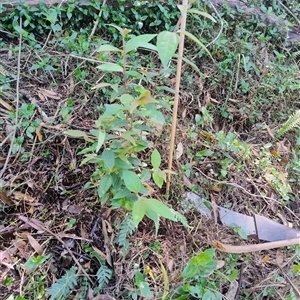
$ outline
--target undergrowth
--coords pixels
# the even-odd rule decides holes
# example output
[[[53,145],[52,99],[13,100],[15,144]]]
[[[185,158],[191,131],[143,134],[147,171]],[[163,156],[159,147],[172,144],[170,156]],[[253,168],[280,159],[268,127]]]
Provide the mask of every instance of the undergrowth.
[[[298,74],[297,45],[288,45],[278,29],[270,26],[266,29],[262,20],[253,17],[245,20],[242,15],[225,7],[216,12],[198,0],[192,5],[199,12],[189,15],[187,30],[197,38],[186,41],[180,94],[181,102],[177,134],[174,170],[167,170],[166,163],[174,90],[176,63],[174,55],[179,41],[174,29],[180,15],[174,0],[168,3],[119,0],[102,7],[98,0],[79,5],[73,0],[64,5],[48,7],[44,4],[33,7],[20,5],[8,13],[1,4],[0,13],[5,13],[0,26],[0,45],[9,55],[9,59],[0,62],[0,95],[4,100],[1,120],[1,165],[9,150],[9,141],[14,161],[21,164],[4,174],[0,192],[16,197],[16,190],[22,190],[21,201],[32,201],[28,193],[35,195],[41,189],[52,206],[28,213],[46,222],[50,212],[59,214],[51,201],[56,197],[65,200],[55,206],[63,207],[63,217],[66,213],[64,201],[88,195],[94,200],[83,202],[89,212],[88,218],[82,222],[79,215],[62,219],[62,225],[80,235],[86,222],[91,222],[91,213],[102,217],[102,233],[96,232],[102,243],[78,243],[77,250],[83,258],[83,268],[94,275],[92,282],[69,263],[66,253],[62,254],[63,267],[50,279],[47,269],[52,268],[54,258],[44,252],[20,255],[19,265],[26,270],[23,290],[13,290],[16,274],[5,275],[2,286],[9,291],[5,299],[57,299],[84,299],[92,288],[94,296],[107,293],[119,299],[221,299],[243,274],[242,259],[254,268],[262,268],[250,256],[222,255],[210,248],[208,240],[216,233],[202,227],[199,214],[183,211],[180,202],[184,190],[193,190],[208,202],[218,197],[219,205],[252,214],[262,212],[273,217],[279,211],[292,210],[298,202],[300,171],[299,98],[300,81]],[[18,56],[17,40],[20,34],[23,40],[22,51],[27,72],[22,70],[23,89],[19,107],[15,107],[16,72],[9,62]],[[270,288],[258,288],[254,292],[246,282],[239,293],[243,299],[270,297],[282,293]],[[287,251],[286,255],[294,255],[287,267],[293,281],[299,273],[298,249],[294,248]],[[15,174],[17,184],[10,184],[12,173],[22,169],[23,163],[27,172],[42,180],[36,188],[26,176]],[[173,175],[173,191],[169,200],[164,193],[164,184],[170,171]],[[287,9],[272,1],[272,12],[291,20]],[[40,159],[38,170],[47,162],[49,177],[40,178],[32,167]],[[285,277],[273,272],[273,283],[288,283]],[[293,287],[284,290],[285,299],[296,299]],[[51,144],[69,146],[60,153],[51,150]],[[81,184],[80,193],[61,187]],[[291,0],[290,9],[295,13],[300,11],[299,4]],[[67,157],[71,151],[71,159],[58,166],[59,157]],[[263,10],[267,10],[261,1],[249,1]],[[27,83],[35,85],[34,90],[26,93]],[[61,97],[55,91],[67,83],[67,91],[60,89]],[[70,173],[74,176],[66,183],[62,180]],[[94,22],[98,22],[97,31],[92,35]],[[233,231],[242,237],[243,233],[238,227]],[[271,258],[259,257],[266,265]],[[15,129],[15,140],[10,139],[11,131]],[[276,200],[272,205],[264,205],[268,201]],[[204,234],[189,227],[190,223]],[[170,44],[161,46],[167,39]],[[218,22],[212,22],[210,15]]]

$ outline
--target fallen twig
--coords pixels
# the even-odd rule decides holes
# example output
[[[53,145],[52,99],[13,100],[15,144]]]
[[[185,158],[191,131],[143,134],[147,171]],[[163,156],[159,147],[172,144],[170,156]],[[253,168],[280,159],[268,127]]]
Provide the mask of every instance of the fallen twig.
[[[300,238],[294,238],[294,239],[271,242],[257,244],[243,245],[238,245],[224,244],[216,240],[212,241],[212,245],[218,250],[222,252],[231,253],[247,253],[265,250],[267,250],[294,245],[300,244]]]

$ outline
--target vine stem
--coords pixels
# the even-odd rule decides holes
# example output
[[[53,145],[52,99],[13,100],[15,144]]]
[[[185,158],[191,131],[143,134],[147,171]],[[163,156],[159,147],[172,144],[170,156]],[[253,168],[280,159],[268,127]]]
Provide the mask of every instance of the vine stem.
[[[174,151],[175,139],[177,123],[177,119],[179,100],[180,83],[181,79],[182,60],[184,47],[184,42],[185,36],[183,32],[184,32],[186,28],[186,24],[187,12],[185,11],[182,15],[180,25],[180,30],[181,28],[179,47],[178,51],[177,68],[176,76],[175,91],[174,104],[173,109],[172,124],[171,135],[169,147],[168,168],[170,170],[172,169],[173,157]],[[171,179],[171,173],[168,173],[167,176],[166,188],[166,192],[168,195],[170,189]],[[182,0],[182,4],[185,8],[188,4],[188,0]]]

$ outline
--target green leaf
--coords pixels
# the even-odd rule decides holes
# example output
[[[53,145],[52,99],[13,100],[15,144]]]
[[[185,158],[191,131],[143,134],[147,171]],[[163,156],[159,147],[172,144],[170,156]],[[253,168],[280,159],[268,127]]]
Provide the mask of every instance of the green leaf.
[[[147,205],[147,209],[151,210],[155,212],[160,216],[166,218],[170,220],[176,221],[176,218],[175,218],[173,213],[170,208],[160,201],[156,199],[150,198],[151,199],[143,198]]]
[[[48,300],[55,300],[66,299],[67,297],[75,287],[77,284],[77,278],[76,274],[78,268],[73,266],[70,270],[67,271],[65,275],[64,275],[53,284],[50,288],[47,293],[50,297],[50,299]]]
[[[131,31],[127,29],[122,29],[122,28],[114,24],[106,24],[115,28],[119,31],[122,36],[125,36]]]
[[[189,65],[199,74],[201,74],[200,70],[199,69],[196,65],[197,64],[195,64],[191,61],[184,57],[182,57],[177,54],[174,55],[175,58],[179,58],[180,57],[183,61]]]
[[[222,294],[216,291],[208,290],[210,289],[205,289],[205,292],[202,298],[202,300],[221,300],[223,299]]]
[[[150,209],[147,209],[146,212],[146,216],[154,222],[155,226],[155,234],[157,237],[159,227],[159,223],[160,219],[159,215],[154,211]]]
[[[192,278],[196,276],[204,277],[208,277],[217,268],[217,261],[213,259],[214,253],[215,253],[215,249],[208,249],[203,252],[191,258],[188,264],[184,269],[181,275],[184,278]]]
[[[142,296],[148,299],[152,299],[153,297],[152,293],[150,289],[149,284],[149,283],[144,281],[140,283],[139,288],[140,292]]]
[[[141,180],[134,172],[127,170],[123,170],[123,178],[125,185],[127,188],[129,190],[135,193],[137,193],[141,190],[142,184]]]
[[[83,138],[88,141],[91,142],[92,142],[94,141],[90,138],[88,136],[84,131],[78,130],[67,130],[63,132],[65,133],[63,134],[65,134],[71,137],[76,138]]]
[[[140,47],[146,48],[150,49],[148,48],[154,47],[155,50],[155,46],[149,43],[149,41],[153,39],[153,38],[158,35],[154,34],[144,34],[142,35],[141,35],[134,37],[128,41],[127,42],[125,46],[125,52],[127,53]]]
[[[113,182],[111,175],[107,174],[106,174],[101,178],[100,183],[98,189],[98,194],[101,199],[109,189],[111,186]]]
[[[43,264],[50,256],[50,255],[45,256],[43,255],[39,255],[35,257],[34,256],[30,257],[30,258],[24,265],[24,266],[27,270],[31,270]]]
[[[137,227],[140,222],[143,218],[146,212],[147,206],[145,200],[144,202],[144,198],[139,198],[138,200],[134,202],[132,212],[133,223],[134,223],[136,227]]]
[[[103,71],[112,72],[119,72],[123,73],[123,68],[119,65],[115,63],[104,63],[104,64],[97,66],[97,68]]]
[[[196,9],[192,9],[194,8],[190,9],[186,12],[190,13],[197,14],[201,16],[205,17],[211,20],[211,21],[216,23],[217,21],[209,14],[205,12],[200,11]]]
[[[98,89],[110,86],[112,86],[112,84],[107,83],[103,82],[101,83],[100,83],[96,85],[91,88],[93,90],[94,89]]]
[[[162,188],[164,181],[165,181],[163,177],[162,177],[160,173],[157,172],[153,172],[155,173],[152,173],[152,177],[156,185],[160,188]]]
[[[106,135],[106,133],[105,132],[100,130],[96,130],[97,132],[97,141],[96,152],[98,152],[104,143]]]
[[[102,153],[102,158],[104,162],[105,167],[109,170],[111,171],[115,165],[115,155],[113,151],[109,149],[105,149]]]
[[[133,136],[135,135],[134,132],[130,131],[125,131],[127,132],[124,132],[121,134],[122,138],[123,138],[128,141],[133,145],[135,146],[136,144],[136,142]]]
[[[125,106],[128,107],[130,107],[130,105],[134,99],[132,95],[128,94],[122,94],[120,98],[121,103]]]
[[[98,49],[97,51],[100,52],[112,51],[117,52],[121,52],[122,50],[118,48],[111,45],[110,45],[104,44],[106,45],[101,45]]]
[[[208,54],[212,61],[214,61],[212,56],[208,49],[205,46],[205,45],[200,42],[199,39],[189,32],[181,30],[176,31],[179,33],[183,33],[185,35],[193,41]]]
[[[157,39],[157,48],[160,59],[162,62],[164,69],[168,68],[168,64],[171,58],[172,58],[176,51],[179,43],[179,37],[176,33],[167,31],[163,31],[158,34]]]
[[[152,152],[151,157],[151,162],[152,166],[154,169],[158,169],[160,167],[161,161],[161,156],[158,150],[156,149]]]

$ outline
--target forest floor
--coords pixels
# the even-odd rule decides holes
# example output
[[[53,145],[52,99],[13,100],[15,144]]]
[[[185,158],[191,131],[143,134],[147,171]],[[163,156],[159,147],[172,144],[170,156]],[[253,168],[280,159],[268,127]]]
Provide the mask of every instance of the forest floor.
[[[99,40],[88,41],[88,33],[82,33],[72,40],[69,36],[58,36],[52,33],[35,43],[1,29],[0,70],[0,199],[0,299],[48,299],[47,293],[52,299],[299,299],[300,249],[298,245],[250,253],[230,254],[214,250],[212,241],[216,240],[225,244],[248,245],[264,241],[245,237],[244,228],[224,226],[214,218],[207,218],[194,208],[185,208],[185,192],[192,191],[209,204],[221,206],[249,216],[258,214],[282,224],[300,228],[300,161],[300,146],[299,117],[292,128],[282,128],[283,124],[300,109],[300,75],[297,45],[287,45],[276,30],[264,32],[255,18],[239,22],[229,18],[217,40],[208,47],[212,60],[189,41],[185,46],[185,57],[193,62],[200,70],[200,75],[184,62],[182,74],[176,138],[176,148],[170,194],[165,195],[165,187],[159,189],[149,180],[153,196],[186,216],[190,227],[162,218],[157,235],[152,221],[146,217],[131,233],[130,223],[124,223],[130,210],[115,207],[109,202],[101,203],[97,189],[87,186],[97,174],[96,164],[81,164],[84,156],[78,152],[90,147],[88,139],[71,137],[64,132],[71,130],[89,133],[95,126],[103,105],[109,103],[111,92],[91,88],[105,78],[113,84],[120,80],[113,74],[107,74],[96,67],[103,62],[103,56],[96,51]],[[141,161],[149,164],[152,149],[158,149],[162,158],[162,168],[166,169],[169,150],[173,97],[172,90],[175,86],[176,59],[170,65],[170,75],[153,77],[144,85],[155,98],[163,100],[167,105],[161,107],[166,122],[156,135],[150,136],[151,147],[138,154]],[[156,53],[143,51],[129,58],[133,71],[161,74],[161,66]],[[63,282],[57,295],[48,293],[51,286],[75,266],[79,275],[75,284]],[[218,31],[206,21],[207,31],[199,34],[204,42],[211,40]],[[123,242],[128,242],[127,247],[118,245],[119,230],[128,225]],[[215,263],[214,267],[207,274],[196,271],[202,267],[207,270]]]

